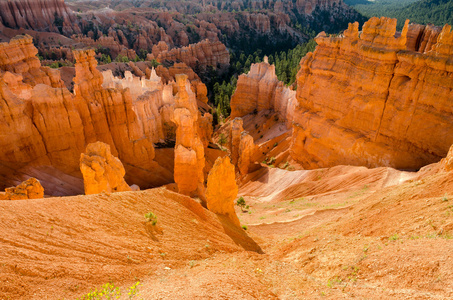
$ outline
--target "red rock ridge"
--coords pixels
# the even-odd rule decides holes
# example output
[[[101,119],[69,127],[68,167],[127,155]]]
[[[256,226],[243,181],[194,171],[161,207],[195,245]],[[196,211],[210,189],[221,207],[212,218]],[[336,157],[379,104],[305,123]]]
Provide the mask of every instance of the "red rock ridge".
[[[326,167],[341,164],[373,166],[387,166],[406,169],[416,169],[429,163],[435,162],[444,157],[453,141],[453,112],[451,91],[453,87],[452,42],[451,28],[446,24],[431,51],[423,53],[406,50],[408,26],[407,22],[400,36],[396,35],[396,19],[372,18],[364,25],[362,34],[358,33],[358,24],[351,24],[341,37],[328,37],[321,32],[316,39],[318,46],[314,53],[309,53],[301,62],[301,68],[297,77],[297,97],[298,105],[294,118],[293,135],[291,155],[307,168]]]
[[[6,1],[0,1],[0,22],[6,26],[12,28],[17,28],[30,29],[40,31],[45,31],[60,32],[56,25],[55,16],[61,17],[62,25],[61,31],[66,34],[69,34],[74,32],[79,33],[80,29],[76,23],[76,19],[72,11],[68,8],[63,0],[10,0]]]
[[[221,41],[212,42],[207,39],[196,44],[192,44],[187,47],[177,48],[166,50],[164,48],[160,47],[153,48],[153,54],[148,55],[148,59],[157,59],[160,63],[166,60],[176,62],[182,62],[194,69],[201,67],[205,68],[208,66],[212,66],[215,68],[219,67],[223,70],[229,66],[230,57],[225,45],[220,42]],[[162,42],[158,44],[162,46]]]

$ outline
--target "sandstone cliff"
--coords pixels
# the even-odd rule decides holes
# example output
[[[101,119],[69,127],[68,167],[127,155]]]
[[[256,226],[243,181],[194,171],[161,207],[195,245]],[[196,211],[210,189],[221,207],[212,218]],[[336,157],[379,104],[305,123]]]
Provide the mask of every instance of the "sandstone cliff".
[[[363,31],[359,33],[357,23],[351,24],[341,37],[328,37],[321,32],[316,39],[318,46],[314,53],[309,53],[301,62],[301,68],[297,77],[297,97],[298,105],[294,118],[293,135],[291,151],[292,157],[308,168],[332,166],[339,164],[347,164],[371,166],[389,166],[406,169],[415,169],[444,157],[453,141],[453,112],[451,102],[451,91],[453,87],[452,48],[452,35],[450,25],[444,27],[431,51],[426,51],[426,47],[416,47],[425,53],[406,50],[408,27],[407,21],[401,35],[396,35],[396,20],[384,18],[371,18],[363,27]]]
[[[275,66],[264,62],[262,63],[252,64],[251,68],[248,74],[243,74],[239,76],[236,90],[231,99],[230,105],[231,107],[231,118],[242,117],[248,114],[258,112],[262,110],[273,110],[278,113],[283,119],[287,120],[288,126],[291,124],[296,101],[295,97],[296,92],[286,87],[283,82],[279,81],[275,73]]]

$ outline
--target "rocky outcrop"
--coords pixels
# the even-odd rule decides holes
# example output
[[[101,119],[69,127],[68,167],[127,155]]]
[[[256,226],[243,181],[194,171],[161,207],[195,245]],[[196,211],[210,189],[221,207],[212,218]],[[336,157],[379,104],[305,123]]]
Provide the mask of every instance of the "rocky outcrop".
[[[327,37],[323,32],[315,39],[318,45],[314,53],[309,53],[301,62],[301,68],[297,76],[297,96],[298,106],[294,116],[293,136],[291,150],[292,157],[308,168],[326,167],[341,164],[363,165],[371,167],[384,166],[406,169],[417,169],[426,164],[438,161],[445,156],[453,140],[453,114],[450,91],[453,87],[452,48],[451,28],[446,24],[431,51],[423,53],[406,50],[408,27],[407,21],[401,34],[396,34],[396,19],[373,18],[364,24],[361,35],[358,30],[358,23],[351,24],[341,37]]]
[[[35,199],[44,198],[44,189],[40,183],[36,178],[30,178],[19,185],[15,187],[6,188],[4,193],[0,193],[0,200],[16,200]]]
[[[202,199],[204,199],[205,190],[204,185],[204,171],[205,164],[204,147],[198,133],[198,124],[199,114],[197,106],[195,94],[191,90],[189,82],[186,75],[176,75],[177,93],[175,97],[176,103],[175,109],[173,115],[173,122],[177,125],[176,134],[175,160],[174,179],[180,193],[188,195],[197,195]]]
[[[441,163],[445,171],[453,171],[453,146],[451,147],[450,147],[449,151],[444,159],[442,159]]]
[[[179,62],[183,62],[190,67],[195,70],[202,68],[204,69],[208,66],[221,69],[226,69],[229,65],[230,57],[225,45],[218,41],[216,42],[212,42],[207,39],[196,44],[192,44],[186,47],[176,48],[169,50],[160,51],[161,48],[153,48],[153,53],[147,56],[149,60],[154,59],[160,62],[166,61]]]
[[[275,65],[269,65],[266,61],[262,63],[252,64],[249,73],[240,75],[238,79],[236,90],[231,99],[230,105],[231,107],[231,118],[242,117],[251,113],[256,113],[262,110],[273,110],[279,113],[282,118],[287,120],[288,126],[291,124],[296,102],[295,98],[296,92],[285,86],[283,82],[279,81],[275,73]]]
[[[335,6],[346,5],[340,0],[297,0],[296,5],[299,12],[299,13],[304,14],[312,14],[315,9],[315,8],[324,9],[328,9],[335,5]]]
[[[251,165],[255,163],[257,147],[252,136],[246,132],[242,132],[239,147],[239,157],[237,165],[239,171],[242,176],[248,174]]]
[[[235,178],[235,170],[228,157],[218,157],[208,176],[206,193],[207,207],[209,210],[217,214],[226,215],[235,225],[240,226],[240,223],[234,209],[234,201],[237,197],[238,189]]]
[[[58,71],[47,67],[42,67],[37,56],[38,51],[33,44],[33,40],[31,36],[27,35],[23,35],[11,39],[9,43],[0,43],[0,70],[4,72],[9,72],[19,74],[22,76],[23,82],[34,86],[38,84],[43,84],[55,87],[63,87],[63,82],[62,82]]]
[[[243,120],[238,117],[231,121],[231,127],[229,136],[230,138],[229,143],[231,160],[232,164],[236,166],[241,175],[244,175],[248,173],[251,164],[255,162],[256,155],[255,155],[258,147],[255,145],[253,137],[244,130],[243,125]]]
[[[30,29],[40,31],[46,31],[59,32],[67,34],[74,32],[80,32],[80,28],[77,26],[75,17],[71,10],[66,6],[64,0],[48,0],[44,1],[36,0],[9,0],[0,2],[0,22],[7,27],[14,28]]]
[[[82,153],[80,159],[80,169],[83,174],[85,194],[95,194],[103,192],[112,193],[112,192],[131,191],[131,189],[124,180],[125,170],[120,160],[111,154],[110,146],[101,142],[88,144],[85,153]]]
[[[431,50],[433,45],[437,44],[437,39],[442,29],[442,27],[431,25],[409,24],[408,28],[406,50],[415,51],[422,53],[427,52]]]

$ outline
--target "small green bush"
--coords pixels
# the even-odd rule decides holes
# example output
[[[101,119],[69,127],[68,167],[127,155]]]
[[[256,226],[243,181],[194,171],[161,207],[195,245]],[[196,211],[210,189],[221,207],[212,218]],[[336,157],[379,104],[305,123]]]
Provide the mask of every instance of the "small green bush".
[[[153,212],[149,212],[145,214],[145,218],[147,222],[151,222],[151,223],[153,226],[157,224],[157,217]]]

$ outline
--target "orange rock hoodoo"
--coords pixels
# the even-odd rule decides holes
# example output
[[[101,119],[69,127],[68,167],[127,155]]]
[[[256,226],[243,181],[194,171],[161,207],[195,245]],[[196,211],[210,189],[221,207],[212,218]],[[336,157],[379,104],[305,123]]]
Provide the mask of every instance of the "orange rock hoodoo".
[[[44,198],[44,189],[38,180],[34,178],[30,178],[23,182],[16,187],[6,188],[4,193],[0,193],[0,200],[16,200],[35,199]]]
[[[129,74],[123,79],[114,78],[109,72],[103,74],[96,69],[97,63],[92,50],[73,52],[77,62],[75,66],[74,93],[68,91],[61,80],[59,70],[41,67],[36,55],[37,51],[28,35],[13,39],[10,43],[0,43],[0,117],[3,121],[0,125],[0,160],[4,166],[16,171],[20,176],[22,168],[46,166],[54,170],[49,174],[66,174],[80,179],[79,161],[80,155],[89,143],[101,141],[110,145],[112,154],[121,160],[126,170],[126,179],[145,188],[169,183],[173,181],[172,159],[162,165],[153,160],[155,153],[153,144],[174,137],[176,125],[172,120],[176,102],[173,93],[173,82],[166,86],[155,73],[150,74],[150,79],[139,79]],[[54,190],[45,186],[52,183],[38,177],[51,196]],[[5,187],[13,184],[6,180]],[[65,194],[64,188],[58,193]],[[195,102],[193,110],[198,110]]]
[[[196,193],[200,198],[204,199],[204,174],[203,170],[205,166],[204,146],[202,141],[199,136],[198,130],[199,114],[197,106],[195,94],[191,90],[190,85],[186,75],[176,75],[176,81],[178,92],[175,98],[176,104],[173,116],[173,122],[177,125],[176,134],[175,160],[174,179],[180,193],[188,195],[192,195]]]
[[[309,53],[301,62],[301,68],[297,77],[297,96],[298,106],[294,115],[293,138],[291,152],[292,157],[308,168],[325,167],[340,164],[347,164],[371,166],[388,166],[407,169],[415,169],[444,157],[453,141],[453,110],[451,92],[453,88],[453,67],[451,60],[453,52],[452,33],[449,24],[444,27],[431,51],[423,53],[406,50],[408,25],[407,22],[400,36],[396,36],[396,19],[373,18],[364,24],[363,31],[359,33],[357,23],[353,24],[339,37],[327,37],[323,32],[315,38],[318,45],[314,53]]]
[[[239,117],[234,119],[231,123],[230,144],[231,157],[233,165],[237,166],[237,168],[241,175],[244,175],[248,173],[249,167],[252,163],[254,163],[253,159],[254,155],[257,150],[257,147],[254,143],[253,137],[246,132],[243,127],[243,120]]]
[[[228,157],[218,157],[215,162],[215,163],[208,176],[207,187],[206,192],[207,208],[211,211],[217,214],[226,215],[232,222],[240,227],[240,223],[234,209],[234,201],[237,197],[238,189],[235,178],[235,170]]]
[[[84,181],[85,194],[95,194],[103,192],[111,193],[112,192],[131,191],[131,189],[124,180],[125,170],[120,160],[112,155],[110,150],[110,146],[101,142],[96,142],[88,145],[86,149],[86,153],[82,153],[80,159],[80,168],[83,175]]]

